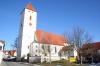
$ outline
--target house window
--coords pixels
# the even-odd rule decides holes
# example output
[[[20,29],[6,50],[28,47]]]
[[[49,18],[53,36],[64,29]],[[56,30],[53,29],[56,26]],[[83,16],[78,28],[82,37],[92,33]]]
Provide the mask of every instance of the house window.
[[[0,46],[0,50],[2,50],[2,46]]]

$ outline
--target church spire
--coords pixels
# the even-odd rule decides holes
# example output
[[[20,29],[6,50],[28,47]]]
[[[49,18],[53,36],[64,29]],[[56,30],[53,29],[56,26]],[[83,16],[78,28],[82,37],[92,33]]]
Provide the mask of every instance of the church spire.
[[[36,12],[36,9],[32,6],[31,2],[30,4],[29,2],[25,8]]]

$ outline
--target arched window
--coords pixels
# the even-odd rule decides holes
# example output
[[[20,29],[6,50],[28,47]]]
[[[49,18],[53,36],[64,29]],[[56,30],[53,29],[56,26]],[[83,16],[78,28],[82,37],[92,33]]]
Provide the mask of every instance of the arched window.
[[[57,51],[57,49],[55,45],[55,54]]]

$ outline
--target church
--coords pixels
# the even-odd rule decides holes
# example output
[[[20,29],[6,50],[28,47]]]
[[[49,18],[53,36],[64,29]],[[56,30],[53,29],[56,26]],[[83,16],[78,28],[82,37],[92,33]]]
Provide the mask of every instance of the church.
[[[62,36],[47,32],[46,32],[43,30],[38,30],[36,29],[37,25],[37,10],[33,7],[31,3],[28,4],[27,4],[23,11],[21,13],[21,17],[20,26],[18,38],[17,54],[17,60],[20,61],[21,61],[22,58],[27,59],[27,56],[34,57],[41,57],[41,62],[46,61],[48,61],[49,63],[50,60],[48,59],[50,56],[51,60],[51,61],[53,61],[61,59],[58,57],[62,55],[62,57],[64,57],[63,54],[63,52],[61,53],[62,48],[67,45],[66,39]]]

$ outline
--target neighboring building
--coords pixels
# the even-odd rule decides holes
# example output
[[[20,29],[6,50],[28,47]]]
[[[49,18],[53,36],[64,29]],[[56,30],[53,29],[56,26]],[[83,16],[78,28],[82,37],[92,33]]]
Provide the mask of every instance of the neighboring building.
[[[4,50],[5,42],[6,41],[0,40],[0,51]]]
[[[94,48],[99,52],[100,52],[100,42],[94,42],[96,43],[92,43],[94,44]]]
[[[4,53],[4,57],[2,58],[6,59],[15,58],[17,55],[16,50],[4,50],[3,53]]]
[[[84,44],[80,50],[82,51],[81,55],[83,55],[85,61],[87,61],[87,60],[91,62],[96,62],[94,63],[100,62],[100,42],[92,42],[94,43]]]
[[[37,12],[35,8],[33,8],[31,3],[29,3],[24,9],[21,13],[21,20],[19,34],[18,39],[17,54],[17,60],[20,61],[21,61],[21,58],[27,59],[27,57],[28,55],[33,56],[41,56],[42,62],[44,58],[45,61],[44,57],[46,56],[47,58],[50,54],[51,56],[51,60],[56,60],[60,59],[58,58],[59,56],[59,52],[62,48],[63,47],[67,45],[66,40],[65,42],[66,38],[65,40],[63,36],[62,38],[62,36],[47,32],[46,32],[42,30],[38,30],[36,29],[37,23]]]
[[[83,51],[84,50],[92,49],[98,52],[100,51],[100,42],[95,42],[88,44],[84,44],[82,47]]]
[[[0,41],[0,64],[1,64],[3,56],[3,52],[5,44],[5,42],[1,40]]]
[[[95,42],[90,44],[94,45],[93,46],[93,48],[100,57],[100,54],[100,42]],[[100,59],[99,57],[99,62],[100,60]]]

